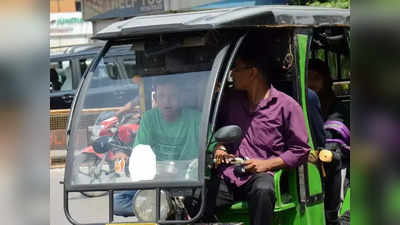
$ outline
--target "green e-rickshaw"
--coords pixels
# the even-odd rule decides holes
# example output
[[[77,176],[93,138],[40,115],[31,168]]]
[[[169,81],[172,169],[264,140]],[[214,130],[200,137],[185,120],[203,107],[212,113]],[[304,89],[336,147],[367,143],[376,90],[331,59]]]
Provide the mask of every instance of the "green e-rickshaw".
[[[114,23],[97,34],[94,38],[108,42],[92,64],[82,80],[72,107],[68,128],[68,149],[64,188],[64,207],[67,219],[73,224],[82,224],[70,215],[69,195],[74,192],[108,192],[109,221],[97,221],[93,224],[119,224],[114,214],[114,194],[122,191],[137,190],[131,207],[136,214],[128,224],[193,224],[199,221],[204,210],[206,180],[210,178],[210,171],[214,166],[212,148],[216,134],[217,115],[222,104],[222,95],[232,87],[230,71],[238,49],[249,32],[256,33],[264,38],[259,46],[266,46],[270,52],[274,73],[270,80],[274,87],[295,98],[302,107],[309,134],[309,144],[314,152],[313,134],[310,128],[309,115],[307,111],[307,63],[310,58],[320,58],[330,65],[335,86],[344,104],[350,105],[349,85],[350,81],[349,58],[350,10],[289,6],[260,6],[171,13],[138,17]],[[107,107],[109,101],[120,102],[121,106],[129,102],[137,126],[146,116],[146,112],[157,110],[156,86],[160,79],[178,83],[180,107],[193,111],[197,116],[192,149],[177,149],[180,153],[171,158],[160,160],[157,150],[151,162],[144,156],[140,159],[129,157],[130,151],[138,154],[139,150],[132,149],[137,130],[131,132],[129,141],[120,140],[126,138],[119,129],[123,124],[114,123],[110,135],[100,134],[107,125],[99,124],[93,125],[98,118],[108,113],[111,117],[120,109]],[[274,224],[318,225],[325,224],[323,180],[324,170],[320,163],[308,162],[295,169],[284,169],[274,172],[276,201],[274,215]],[[222,223],[249,223],[246,202],[240,202],[217,214]],[[93,91],[108,90],[125,84],[132,94],[130,99],[120,99],[127,94],[115,88],[113,94],[100,100],[93,97]],[[185,214],[184,198],[196,196],[201,204],[198,214],[191,217]],[[108,136],[106,141],[111,147],[103,151],[82,151],[89,146],[94,145],[94,137]],[[343,194],[344,201],[339,215],[350,214],[350,188]],[[109,52],[119,48],[132,52],[118,58],[108,57]],[[162,149],[168,149],[168,138],[154,136],[166,142]],[[119,152],[125,152],[127,156],[122,160],[115,156]],[[122,68],[129,77],[118,74]],[[87,160],[75,160],[87,156]],[[93,109],[94,101],[98,107]],[[144,167],[138,169],[139,164]]]

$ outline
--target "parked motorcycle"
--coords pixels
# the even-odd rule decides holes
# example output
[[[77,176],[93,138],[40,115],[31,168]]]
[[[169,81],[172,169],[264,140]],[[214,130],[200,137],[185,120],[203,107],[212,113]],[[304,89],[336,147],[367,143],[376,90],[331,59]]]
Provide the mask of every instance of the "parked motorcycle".
[[[99,115],[92,127],[92,134],[90,138],[91,145],[81,150],[74,160],[75,180],[73,180],[77,183],[94,184],[111,182],[114,179],[121,177],[129,177],[129,171],[126,165],[128,165],[128,159],[132,146],[134,140],[139,127],[139,118],[132,119],[134,114],[123,114],[120,119],[112,112],[104,112]],[[108,193],[103,191],[101,192],[81,192],[81,194],[87,197],[98,197],[106,195]],[[127,157],[120,157],[121,153]]]

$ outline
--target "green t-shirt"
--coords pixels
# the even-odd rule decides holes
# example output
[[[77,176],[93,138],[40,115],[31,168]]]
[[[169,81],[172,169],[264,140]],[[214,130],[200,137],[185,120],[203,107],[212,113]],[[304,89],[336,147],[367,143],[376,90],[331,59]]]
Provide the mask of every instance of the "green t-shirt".
[[[180,117],[176,121],[172,122],[165,121],[162,117],[160,110],[157,107],[144,113],[141,120],[139,129],[133,146],[140,144],[150,145],[156,156],[158,161],[167,160],[189,160],[198,158],[199,139],[200,129],[201,113],[197,111],[189,109],[182,109]]]

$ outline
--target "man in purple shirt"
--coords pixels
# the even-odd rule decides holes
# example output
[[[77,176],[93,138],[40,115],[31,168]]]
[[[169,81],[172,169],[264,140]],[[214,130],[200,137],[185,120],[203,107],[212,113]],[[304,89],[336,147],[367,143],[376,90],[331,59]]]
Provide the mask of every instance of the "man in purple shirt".
[[[251,225],[263,225],[272,224],[272,217],[275,203],[274,184],[273,174],[275,170],[287,167],[297,167],[308,159],[309,148],[307,141],[307,133],[304,118],[301,107],[294,99],[273,87],[269,82],[268,76],[270,68],[264,55],[259,49],[258,42],[251,37],[247,37],[240,49],[231,74],[234,82],[235,91],[231,93],[226,93],[219,116],[219,126],[236,124],[241,128],[243,133],[242,139],[238,142],[229,146],[217,145],[214,153],[217,160],[223,162],[217,169],[217,176],[208,183],[207,203],[205,218],[212,219],[216,209],[231,205],[236,201],[247,200],[249,209]],[[226,164],[235,157],[247,158],[244,162],[245,174],[235,172],[235,166]]]

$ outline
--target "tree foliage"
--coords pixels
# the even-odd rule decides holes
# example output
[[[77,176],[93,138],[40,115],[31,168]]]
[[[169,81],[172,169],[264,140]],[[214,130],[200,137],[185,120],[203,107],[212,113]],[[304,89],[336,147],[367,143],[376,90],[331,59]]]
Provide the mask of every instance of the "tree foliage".
[[[291,4],[298,5],[303,5],[319,7],[341,8],[350,8],[350,0],[291,0]]]

